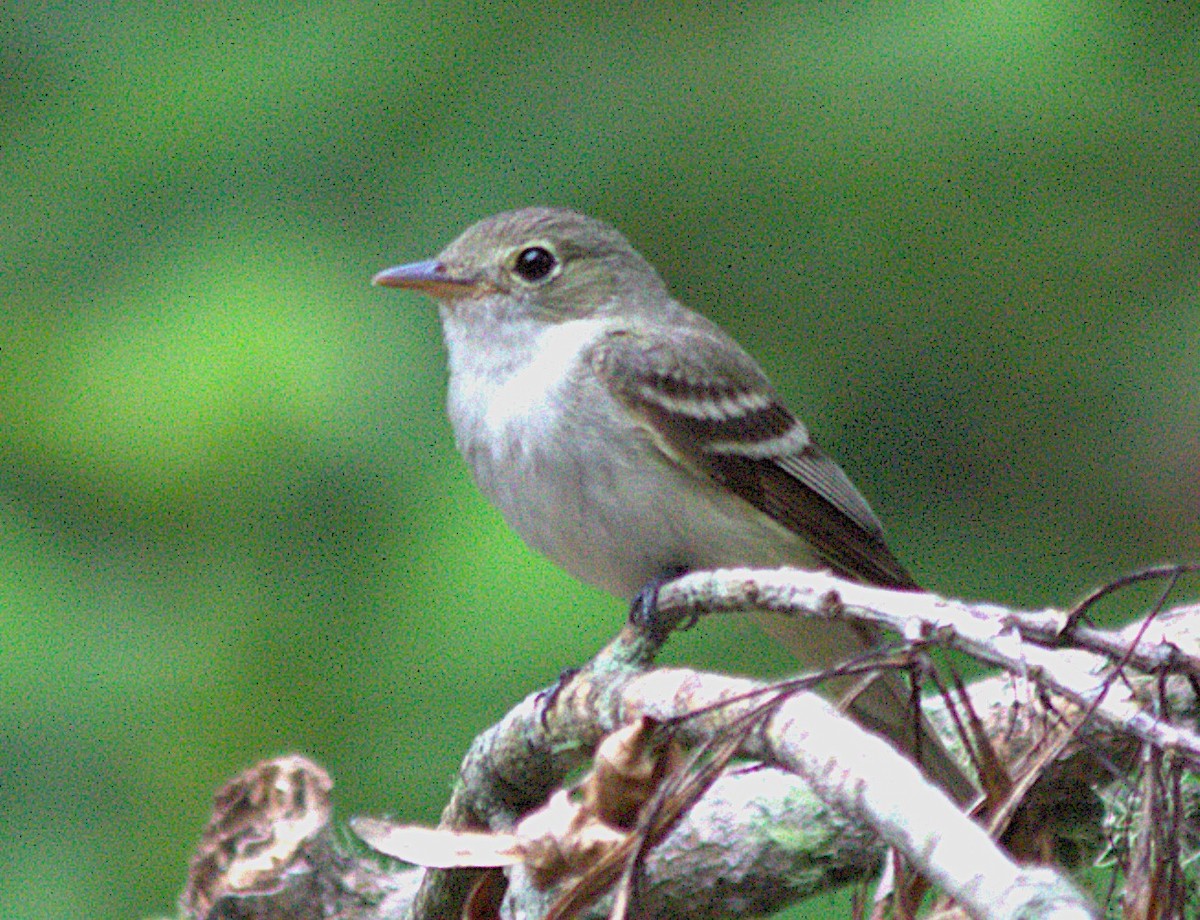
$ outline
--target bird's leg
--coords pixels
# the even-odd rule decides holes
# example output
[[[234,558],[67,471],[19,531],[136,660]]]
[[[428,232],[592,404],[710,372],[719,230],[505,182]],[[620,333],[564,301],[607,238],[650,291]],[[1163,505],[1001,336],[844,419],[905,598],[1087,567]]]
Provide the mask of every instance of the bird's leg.
[[[694,614],[685,616],[678,614],[664,615],[658,605],[658,595],[664,585],[686,573],[687,569],[682,566],[676,566],[665,571],[642,587],[631,603],[628,617],[630,624],[643,631],[659,642],[664,642],[671,632],[677,629],[689,629],[696,624],[698,617]]]

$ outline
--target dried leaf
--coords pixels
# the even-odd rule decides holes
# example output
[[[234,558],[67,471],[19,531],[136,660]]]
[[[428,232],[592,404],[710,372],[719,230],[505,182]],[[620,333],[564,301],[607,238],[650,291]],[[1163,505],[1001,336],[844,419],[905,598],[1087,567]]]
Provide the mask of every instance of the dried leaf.
[[[581,782],[585,811],[589,817],[615,828],[630,829],[635,823],[642,807],[656,791],[664,776],[678,764],[680,757],[678,746],[672,743],[670,733],[663,731],[657,720],[644,716],[634,722],[608,735],[599,746],[595,754],[593,771]]]
[[[350,822],[353,831],[374,850],[397,860],[427,868],[447,869],[458,868],[486,868],[513,865],[523,860],[522,849],[516,836],[511,834],[432,828],[416,825],[403,825],[376,819],[356,818]]]
[[[290,887],[301,888],[311,879],[313,868],[308,857],[308,847],[328,825],[331,813],[330,793],[333,782],[322,768],[297,754],[258,763],[225,785],[214,797],[213,811],[190,866],[187,886],[180,902],[187,917],[208,918],[224,899],[274,895]]]

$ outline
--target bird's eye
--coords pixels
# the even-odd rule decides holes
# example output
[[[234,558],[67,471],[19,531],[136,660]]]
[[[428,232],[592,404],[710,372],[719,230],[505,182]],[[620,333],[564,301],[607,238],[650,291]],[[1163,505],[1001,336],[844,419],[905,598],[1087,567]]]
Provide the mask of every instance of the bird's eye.
[[[529,246],[518,253],[514,265],[514,272],[527,282],[536,282],[544,280],[550,276],[558,266],[558,260],[552,252],[541,246]]]

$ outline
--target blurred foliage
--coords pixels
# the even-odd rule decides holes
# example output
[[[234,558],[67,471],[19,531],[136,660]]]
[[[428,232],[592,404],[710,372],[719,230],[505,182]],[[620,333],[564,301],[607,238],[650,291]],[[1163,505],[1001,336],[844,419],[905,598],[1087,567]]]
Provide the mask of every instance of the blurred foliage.
[[[1200,488],[1200,29],[1194,5],[1093,0],[689,5],[264,4],[234,3],[7,4],[0,8],[0,845],[0,917],[134,918],[170,911],[215,787],[257,757],[304,750],[332,770],[340,810],[434,819],[468,739],[513,702],[593,651],[619,623],[621,603],[581,588],[523,549],[473,491],[441,415],[442,355],[431,305],[366,285],[379,267],[431,255],[477,217],[530,202],[574,206],[620,225],[688,302],[720,320],[752,350],[887,521],[898,552],[936,590],[1032,605],[1062,603],[1134,565],[1197,555]],[[761,673],[787,667],[755,634],[723,621],[683,637],[674,658]]]

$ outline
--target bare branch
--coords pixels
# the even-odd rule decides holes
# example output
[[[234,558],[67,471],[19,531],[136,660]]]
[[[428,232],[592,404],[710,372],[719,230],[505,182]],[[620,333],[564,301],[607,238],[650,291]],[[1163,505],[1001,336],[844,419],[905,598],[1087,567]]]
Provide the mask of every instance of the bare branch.
[[[1094,716],[1113,732],[1128,732],[1141,741],[1180,755],[1194,767],[1200,767],[1200,733],[1149,716],[1129,685],[1112,683],[1106,674],[1111,663],[1106,655],[1081,648],[1047,647],[1071,641],[1093,644],[1127,659],[1129,664],[1156,672],[1164,668],[1189,676],[1200,675],[1200,657],[1175,645],[1146,639],[1136,644],[1122,634],[1076,629],[1070,639],[1061,631],[1067,619],[1060,611],[1020,612],[988,604],[974,604],[921,593],[904,593],[856,584],[828,575],[785,569],[734,569],[688,575],[664,587],[659,596],[660,607],[681,617],[756,609],[786,615],[828,619],[856,619],[884,626],[911,640],[955,649],[1032,681],[1082,707],[1094,707]]]
[[[676,740],[692,748],[724,735],[774,697],[778,706],[739,742],[739,754],[761,766],[726,770],[661,842],[648,850],[633,889],[632,915],[708,920],[766,911],[877,871],[884,839],[976,917],[1092,917],[1086,902],[1055,872],[1018,866],[897,752],[813,696],[780,685],[682,670],[649,669],[660,642],[628,627],[596,659],[557,688],[528,697],[473,744],[442,820],[446,827],[508,829],[547,798],[608,734],[644,715],[668,725]],[[1008,674],[971,685],[971,706],[1016,781],[1001,824],[1024,822],[1042,832],[1057,820],[1098,837],[1099,813],[1091,788],[1115,775],[1123,782],[1138,745],[1173,763],[1200,764],[1200,738],[1170,713],[1195,709],[1200,608],[1179,608],[1116,633],[1099,631],[1059,611],[1025,612],[871,588],[804,572],[731,570],[683,577],[660,591],[659,606],[680,617],[753,608],[790,616],[858,618],[890,628],[918,645],[942,644],[1002,667]],[[292,888],[292,909],[305,891],[321,894],[305,916],[368,920],[460,916],[481,874],[470,871],[386,871],[370,860],[339,855],[325,826],[309,823],[288,854],[279,889]],[[247,894],[228,887],[189,902],[192,917],[237,900],[237,916],[273,917],[270,885],[259,879]],[[518,867],[511,874],[506,910],[511,917],[539,917],[559,893],[539,891]],[[275,810],[241,817],[267,839],[286,839],[274,822],[288,815],[288,796],[259,796]],[[390,824],[361,818],[353,826],[367,841],[383,839]],[[1175,811],[1171,834],[1195,833],[1195,815]],[[232,826],[231,846],[242,852],[245,834]],[[939,700],[927,700],[932,720],[938,720]],[[1159,833],[1153,847],[1174,845]],[[208,853],[221,843],[209,835]]]

